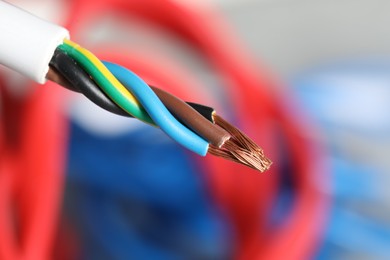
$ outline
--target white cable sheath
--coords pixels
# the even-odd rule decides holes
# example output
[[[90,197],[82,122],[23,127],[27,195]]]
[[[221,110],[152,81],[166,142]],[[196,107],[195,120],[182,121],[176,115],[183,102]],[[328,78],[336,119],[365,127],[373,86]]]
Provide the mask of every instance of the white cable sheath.
[[[37,82],[42,84],[46,82],[45,77],[48,71],[51,58],[57,46],[61,44],[65,38],[69,38],[69,32],[64,28],[41,19],[25,11],[6,2],[0,0],[0,63],[32,79]]]

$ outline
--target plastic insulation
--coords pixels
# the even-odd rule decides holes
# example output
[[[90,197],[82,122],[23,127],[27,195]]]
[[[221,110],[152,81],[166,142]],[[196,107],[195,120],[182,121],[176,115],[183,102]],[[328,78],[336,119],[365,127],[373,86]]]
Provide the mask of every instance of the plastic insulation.
[[[72,87],[69,87],[86,95],[90,100],[104,109],[124,116],[128,116],[128,114],[120,108],[100,90],[94,81],[90,78],[88,74],[84,71],[75,63],[73,59],[59,49],[58,48],[53,56],[50,64],[57,69],[60,74],[67,80]],[[195,110],[180,99],[158,88],[153,88],[153,90],[159,97],[167,107],[178,119],[212,144],[219,147],[227,140],[231,137],[226,131],[210,122]],[[59,76],[54,80],[59,80]],[[197,106],[205,108],[203,107],[205,106],[199,105]],[[63,84],[67,84],[67,82],[62,82]]]
[[[83,93],[82,89],[87,88],[87,86],[81,86],[81,85],[77,87],[72,84],[64,77],[64,73],[68,73],[68,71],[62,69],[60,74],[59,70],[55,68],[58,67],[56,60],[59,56],[54,55],[51,62],[52,63],[46,76],[46,78],[74,92]],[[110,111],[115,114],[124,116],[133,117],[133,116],[127,113],[123,112],[124,110],[120,107],[106,95],[98,95],[102,97],[102,102],[95,96],[94,99],[88,98],[93,102],[104,109]],[[214,108],[203,105],[197,103],[189,102],[184,102],[197,111],[200,114],[209,121],[213,123],[213,113],[215,113]],[[96,84],[92,79],[94,85],[93,90],[87,90],[92,92],[94,91],[99,92],[103,92]],[[148,85],[152,88],[152,89],[159,97],[161,101],[165,104],[163,97],[158,95],[155,90],[159,88]],[[82,69],[67,55],[66,55],[68,59],[70,59],[73,61],[73,65],[79,67],[76,69]],[[111,110],[107,108],[104,104],[111,106]],[[175,113],[168,107],[168,110],[173,114]],[[55,51],[61,51],[59,48]]]
[[[69,32],[64,28],[41,19],[4,1],[0,1],[0,33],[1,37],[0,44],[0,63],[13,70],[17,71],[23,75],[32,79],[41,84],[45,83],[46,79],[46,75],[49,69],[49,62],[57,46],[61,44],[65,38],[69,38]]]
[[[126,116],[131,116],[119,107],[107,96],[101,90],[85,71],[84,71],[77,65],[73,59],[59,49],[57,49],[51,60],[50,65],[54,67],[58,71],[49,70],[48,76],[54,81],[64,85],[69,89],[74,91],[81,92],[94,103],[106,110],[119,115]],[[178,119],[212,144],[219,147],[227,140],[230,138],[230,134],[218,126],[214,124],[200,114],[193,108],[180,99],[163,90],[153,87],[151,87],[170,112]],[[191,103],[191,105],[206,111],[214,111],[213,109],[199,104]]]
[[[50,69],[47,77],[52,80],[66,87],[71,90],[82,93],[95,104],[108,111],[123,116],[131,116],[123,110],[104,93],[81,67],[78,66],[73,59],[59,49],[57,49],[54,54],[49,64],[57,70]],[[199,104],[193,103],[189,105],[180,99],[165,91],[155,87],[151,87],[154,92],[160,99],[172,114],[178,119],[212,144],[216,146],[221,146],[231,136],[227,132],[218,126],[212,123],[212,114],[214,109]],[[195,107],[206,114],[204,115],[201,114],[191,106]]]
[[[75,60],[94,80],[102,90],[124,110],[135,117],[149,124],[154,125],[153,121],[145,110],[134,97],[112,74],[102,63],[97,57],[87,50],[70,41],[66,41],[58,47]]]
[[[58,69],[56,69],[51,66],[49,68],[48,74],[47,72],[46,79],[55,82],[60,85],[70,90],[75,92],[80,93],[80,90],[75,87],[56,70]]]
[[[125,111],[116,105],[96,84],[82,68],[77,65],[73,59],[59,49],[57,49],[54,54],[50,63],[50,65],[57,69],[57,70],[69,83],[72,87],[71,88],[76,91],[81,92],[89,99],[94,103],[104,109],[110,112],[123,116],[129,116],[129,114]],[[65,84],[67,82],[62,82]]]
[[[165,106],[173,113],[175,117],[180,119],[182,122],[204,138],[211,144],[215,146],[220,147],[231,137],[229,133],[217,125],[214,124],[200,114],[193,108],[180,99],[163,90],[157,88],[153,88],[153,90],[162,101],[163,101]]]
[[[52,66],[51,66],[47,75],[47,79],[51,80],[64,87],[72,91],[84,94],[85,95],[84,91],[89,91],[92,93],[96,93],[94,97],[88,97],[90,100],[100,107],[115,114],[130,117],[134,117],[127,113],[106,95],[102,91],[96,84],[92,79],[94,86],[90,85],[81,85],[77,87],[73,85],[64,77],[64,73],[68,73],[68,70],[63,69],[57,70],[55,67],[59,65],[55,65],[57,57],[53,57],[51,63],[53,62]],[[189,106],[213,124],[213,115],[216,111],[211,107],[210,107],[196,103],[190,102],[185,102]],[[167,106],[166,102],[164,99],[164,95],[159,95],[159,88],[151,86],[148,86],[153,90],[168,109],[177,119],[182,120],[176,116],[173,107],[178,105],[171,105]],[[73,63],[72,64],[80,69],[81,69],[77,64]],[[163,90],[161,90],[170,95],[173,95]],[[184,102],[180,99],[176,102]],[[65,54],[67,57],[73,61],[69,56]],[[97,94],[97,92],[102,92],[103,94]],[[101,101],[97,96],[101,97]],[[110,108],[106,107],[110,105]],[[90,90],[86,88],[91,88]],[[188,124],[187,126],[191,128]]]
[[[141,103],[157,125],[170,137],[190,150],[200,155],[205,156],[207,153],[209,144],[202,138],[180,123],[168,110],[153,91],[149,87],[145,82],[136,75],[127,69],[116,64],[107,62],[103,62],[104,64],[110,71],[137,99]]]
[[[213,117],[213,115],[215,112],[214,108],[199,104],[191,102],[185,102],[193,108],[204,117],[211,122],[214,122]],[[154,89],[153,86],[152,88]],[[161,100],[161,97],[160,98]]]

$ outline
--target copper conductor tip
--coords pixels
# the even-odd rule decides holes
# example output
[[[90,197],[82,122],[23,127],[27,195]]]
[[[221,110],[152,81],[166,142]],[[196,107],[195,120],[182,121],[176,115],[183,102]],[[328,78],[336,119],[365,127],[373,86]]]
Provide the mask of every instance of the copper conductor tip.
[[[272,163],[271,160],[265,157],[263,150],[253,141],[247,136],[238,129],[226,121],[221,117],[215,114],[213,115],[214,123],[230,133],[231,138],[224,142],[224,144],[220,147],[210,145],[209,150],[208,150],[210,154],[217,156],[245,165],[261,172],[263,172],[269,169]]]

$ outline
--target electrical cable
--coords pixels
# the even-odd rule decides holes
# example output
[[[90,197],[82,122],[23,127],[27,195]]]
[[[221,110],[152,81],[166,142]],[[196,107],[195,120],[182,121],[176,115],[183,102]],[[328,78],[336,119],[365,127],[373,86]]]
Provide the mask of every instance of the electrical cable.
[[[61,84],[67,84],[72,86],[72,90],[81,92],[93,102],[102,108],[110,112],[123,116],[130,116],[126,112],[117,105],[105,94],[101,90],[85,71],[84,71],[67,55],[59,49],[57,49],[54,54],[50,63],[50,65],[60,71],[65,79],[61,80],[57,73],[52,71],[47,77],[52,80]],[[200,115],[196,110],[192,108],[183,101],[167,92],[157,88],[151,88],[163,102],[171,113],[185,124],[212,144],[219,147],[231,136],[226,131],[212,123],[206,118]],[[190,104],[200,109],[211,118],[211,114],[214,110],[205,106],[193,103]]]
[[[137,105],[138,112],[134,112],[135,110],[134,106],[129,106],[132,108],[126,111],[141,120],[151,123],[150,119],[144,115],[139,115],[145,113],[141,106],[139,106],[137,100],[126,92],[121,85],[101,63],[99,59],[87,50],[72,42],[68,40],[64,40],[64,44],[63,44],[58,47],[68,54],[74,59],[79,62],[82,67],[91,74],[91,76],[106,92],[113,100],[117,100],[118,96],[113,90],[114,89],[106,86],[107,80],[112,84],[107,84],[108,85],[115,86],[117,91],[119,91],[122,95],[126,97],[129,102],[121,101],[123,102],[117,101],[120,106],[126,110],[126,104],[132,103]],[[221,140],[216,140],[216,135],[214,134],[211,138],[216,146],[221,146],[226,139],[227,133],[225,132],[225,137]],[[217,132],[221,133],[221,130],[217,130]],[[202,128],[206,130],[207,126]],[[94,69],[91,65],[95,65]],[[197,128],[203,127],[199,125]],[[211,127],[211,129],[215,129],[215,127]],[[207,133],[206,136],[210,136]],[[210,127],[210,124],[207,125]]]
[[[82,70],[72,58],[64,53],[61,49],[57,48],[50,62],[50,68],[46,78],[57,83],[62,86],[68,89],[76,92],[80,92],[87,96],[90,100],[100,107],[113,113],[123,116],[134,117],[127,113],[106,95],[96,84],[86,72]],[[174,107],[181,106],[178,102],[184,102],[177,98],[174,102],[173,95],[156,87],[150,86],[152,89],[163,102],[171,113],[175,114]],[[213,122],[212,114],[216,111],[211,107],[191,102],[185,102],[209,121]],[[168,102],[168,96],[173,96],[169,98],[173,102]],[[172,103],[171,106],[167,103]],[[190,123],[188,126],[191,127]]]
[[[58,70],[64,78],[62,80],[56,71],[50,70],[50,74],[47,75],[47,78],[60,84],[74,91],[81,92],[93,102],[102,108],[113,113],[123,116],[131,116],[123,110],[104,93],[89,76],[89,75],[78,66],[72,58],[57,48],[50,63],[50,65]],[[152,89],[163,102],[170,112],[178,119],[212,144],[219,147],[231,136],[226,131],[209,121],[207,118],[212,118],[213,109],[199,104],[193,103],[189,106],[183,101],[167,92],[151,86]],[[194,106],[198,109],[201,110],[206,117],[200,114],[190,106]]]
[[[123,109],[130,114],[144,122],[149,124],[153,124],[153,121],[145,110],[133,96],[108,70],[97,57],[87,50],[76,44],[70,41],[66,40],[58,48],[62,49],[66,53],[76,61],[94,80],[105,92],[109,97],[113,100]]]
[[[149,108],[148,112],[165,113],[169,110],[174,116],[169,115],[170,118],[175,120],[176,124],[182,127],[179,122],[195,131],[195,134],[205,139],[211,145],[207,151],[214,155],[246,165],[262,172],[270,167],[271,161],[265,157],[262,149],[258,146],[239,130],[232,125],[223,120],[217,120],[215,125],[214,118],[216,114],[212,108],[197,104],[196,108],[201,110],[206,116],[205,118],[190,106],[180,99],[164,91],[157,88],[151,89],[136,75],[130,71],[124,68],[119,69],[122,80],[127,83],[122,82],[130,93],[136,91],[140,96],[144,103]],[[75,75],[74,71],[78,71],[82,70],[72,58],[68,57],[66,53],[59,47],[56,51],[51,62],[52,65],[77,86],[67,87],[80,92],[82,87],[88,89],[87,97],[101,107],[116,111],[120,108],[108,97],[107,97],[91,78],[87,74],[79,72],[80,76],[84,74],[85,82],[75,79]],[[185,141],[178,138],[177,129],[167,125],[165,119],[159,123],[164,124],[165,132],[172,136],[173,140],[179,140],[180,143]],[[156,93],[157,93],[163,102],[159,102]],[[118,65],[107,63],[114,67],[118,68]],[[151,96],[154,102],[147,101]],[[189,142],[183,144],[188,148]],[[61,61],[66,59],[67,62]],[[151,104],[155,104],[154,108]],[[164,108],[164,104],[168,110]],[[176,132],[176,136],[172,133]],[[61,64],[66,66],[62,67]]]
[[[121,108],[104,93],[88,75],[87,76],[89,80],[93,84],[81,84],[87,82],[87,80],[80,80],[80,86],[77,87],[66,79],[69,77],[73,79],[70,72],[70,69],[64,69],[68,66],[75,67],[71,70],[82,70],[69,56],[64,53],[60,55],[54,55],[50,63],[50,67],[46,77],[47,79],[56,83],[72,91],[79,93],[83,93],[89,99],[97,105],[102,108],[115,114],[128,117],[133,117]],[[209,121],[213,123],[213,113],[215,113],[214,108],[207,106],[191,102],[185,102],[187,104],[194,109],[201,115]],[[179,106],[178,102],[184,102],[176,97],[178,101],[169,105],[164,99],[164,94],[161,95],[161,92],[165,92],[168,95],[173,96],[173,95],[156,87],[150,86],[152,89],[167,107],[169,111],[177,117],[173,108]],[[60,66],[57,59],[67,59],[67,65]],[[58,48],[55,52],[62,52]],[[81,74],[77,77],[83,77]],[[189,123],[188,127],[192,127]]]
[[[204,138],[212,145],[209,150],[211,154],[240,163],[261,171],[268,169],[271,163],[264,155],[263,151],[252,141],[245,135],[224,120],[218,120],[216,125],[208,120],[180,99],[158,88],[150,89],[140,78],[130,71],[115,64],[107,62],[102,63],[109,69],[119,80],[131,92],[135,92],[136,98],[148,109],[147,112],[152,113],[158,111],[158,116],[153,117],[154,120],[163,120],[159,122],[165,132],[181,143],[185,142],[179,138],[178,130],[166,123],[177,119],[193,130],[200,136]],[[87,89],[86,96],[95,103],[109,111],[118,110],[117,106],[103,93],[99,89],[90,77],[78,67],[76,63],[58,48],[53,57],[51,64],[64,73],[64,76],[76,86],[72,88],[80,90],[80,86]],[[210,108],[198,104],[197,107],[211,114],[213,120],[215,112]],[[167,118],[162,117],[161,113],[168,113],[164,105],[174,113],[175,117],[170,116]],[[163,101],[163,104],[157,99],[156,92]],[[81,76],[85,80],[76,79]],[[218,124],[218,122],[223,122],[223,124]],[[116,70],[116,73],[110,70]],[[186,147],[190,144],[186,143]]]
[[[137,92],[142,101],[147,104],[145,107],[147,111],[151,115],[153,119],[147,120],[154,125],[155,121],[159,127],[172,138],[187,148],[203,156],[207,154],[208,144],[205,140],[193,132],[177,121],[165,107],[146,83],[136,76],[131,74],[128,72],[124,78],[123,70],[117,69],[122,76],[122,80],[127,82],[134,88],[138,86],[144,92]],[[91,53],[84,49],[82,55],[76,56],[78,61],[84,62],[84,70],[90,67],[90,71],[96,72],[98,65],[100,70],[107,70],[108,72],[101,76],[95,74],[91,75],[98,82],[100,81],[96,77],[101,78],[100,82],[105,82],[106,77],[113,78],[109,81],[114,82],[119,81],[113,76],[107,76],[111,74],[102,63],[100,67],[99,65],[100,61]],[[125,88],[127,94],[119,95],[115,95],[118,85],[123,86],[120,82],[113,87],[110,85],[107,87],[102,86],[103,90],[115,100],[115,98],[122,98],[118,104],[122,104],[122,107],[130,107],[126,104],[132,104],[133,97],[130,99],[129,91]],[[64,44],[59,46],[59,48],[71,56],[71,53],[75,53],[75,45],[68,45]],[[100,94],[99,102],[103,101],[101,93],[97,92],[92,95],[88,92],[88,97],[95,98],[96,94]],[[89,55],[88,61],[95,60],[93,64],[89,63],[85,64],[84,59]],[[82,84],[76,79],[72,79],[73,75],[68,78],[78,85]],[[95,89],[91,81],[89,80],[83,83],[92,84],[88,89]],[[108,107],[109,102],[105,102],[104,107]],[[71,46],[70,50],[62,46]],[[124,95],[126,99],[122,99]],[[141,105],[139,109],[143,109]],[[109,107],[112,109],[113,105]],[[84,77],[86,80],[88,77]],[[103,99],[107,101],[109,99]],[[81,49],[81,47],[76,48]]]
[[[146,84],[140,78],[130,71],[117,65],[105,62],[105,65],[119,69],[120,73],[115,74],[116,77],[122,77],[122,81],[126,81],[126,83],[121,82],[129,91],[141,93],[141,98],[136,96],[137,99],[143,99],[143,105],[154,111],[166,113],[165,105],[170,112],[171,110],[175,118],[193,130],[200,136],[207,140],[211,145],[208,150],[211,154],[246,165],[257,170],[264,171],[270,167],[271,161],[265,157],[262,149],[258,146],[239,130],[218,116],[212,108],[208,108],[199,104],[197,108],[209,114],[207,117],[212,119],[211,122],[183,101],[176,97],[164,91],[157,88],[149,89]],[[70,88],[80,90],[85,87],[88,91],[86,95],[91,100],[109,111],[115,109],[119,109],[115,103],[100,90],[89,76],[79,68],[74,61],[58,48],[52,59],[51,64],[64,74],[75,86]],[[166,132],[175,128],[164,126]],[[164,124],[169,121],[160,116]],[[83,76],[84,80],[80,81],[77,77]],[[214,125],[214,118],[220,119]],[[163,102],[159,102],[156,93]],[[151,97],[153,101],[148,101]],[[154,108],[151,104],[155,104]],[[177,136],[173,137],[177,140]]]

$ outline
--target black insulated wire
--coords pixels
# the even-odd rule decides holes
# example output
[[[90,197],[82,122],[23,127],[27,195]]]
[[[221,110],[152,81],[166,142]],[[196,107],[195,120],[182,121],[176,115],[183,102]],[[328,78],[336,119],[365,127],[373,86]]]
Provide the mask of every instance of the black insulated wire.
[[[78,91],[82,93],[95,104],[104,109],[115,114],[129,117],[130,115],[122,109],[116,104],[103,92],[83,69],[70,57],[65,53],[59,49],[57,49],[54,54],[50,62],[50,66],[54,67],[73,87],[73,91]]]
[[[213,113],[215,112],[214,108],[203,105],[197,103],[189,102],[185,102],[193,108],[204,117],[211,122],[213,122]]]

